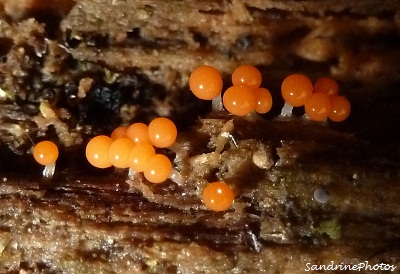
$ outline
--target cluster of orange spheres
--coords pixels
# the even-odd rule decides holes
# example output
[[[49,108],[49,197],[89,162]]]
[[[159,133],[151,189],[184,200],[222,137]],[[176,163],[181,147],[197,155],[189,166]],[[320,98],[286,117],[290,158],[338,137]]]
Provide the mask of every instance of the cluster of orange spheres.
[[[313,86],[311,81],[307,76],[300,74],[292,74],[285,78],[281,86],[282,96],[286,103],[292,106],[297,107],[304,106],[305,114],[312,120],[317,121],[321,121],[327,118],[335,122],[340,122],[345,120],[349,116],[351,108],[349,101],[343,96],[339,96],[339,88],[337,82],[331,78],[327,77],[319,78]]]
[[[232,74],[232,86],[225,91],[222,99],[225,109],[231,113],[238,116],[244,116],[254,111],[261,114],[267,113],[272,108],[272,97],[268,89],[260,87],[262,80],[262,76],[260,72],[256,67],[249,65],[242,65],[235,69],[235,70]],[[199,66],[191,74],[189,80],[189,85],[190,89],[196,97],[205,100],[211,100],[221,95],[223,87],[222,78],[218,70],[210,66]]]
[[[157,154],[155,148],[165,148],[170,146],[175,142],[177,135],[177,129],[174,123],[169,119],[162,116],[151,121],[148,125],[141,123],[135,123],[127,127],[120,126],[113,131],[110,137],[104,135],[100,135],[95,137],[89,141],[86,147],[86,156],[89,163],[98,168],[107,168],[113,166],[120,168],[129,168],[136,172],[142,172],[147,180],[153,183],[162,183],[169,177],[172,171],[172,164],[168,157],[163,154]]]
[[[323,77],[317,80],[314,85],[307,76],[300,74],[293,74],[285,78],[282,84],[281,89],[282,96],[286,103],[294,107],[304,106],[305,112],[310,119],[316,121],[321,121],[327,118],[336,122],[344,121],[349,116],[351,108],[349,101],[344,97],[338,94],[338,85],[336,81],[327,77]],[[268,89],[260,87],[262,80],[262,76],[260,72],[256,67],[249,65],[242,65],[235,69],[232,75],[232,86],[225,91],[222,98],[223,106],[231,113],[238,116],[244,116],[254,111],[261,114],[267,113],[272,107],[272,97]],[[221,95],[223,88],[222,78],[218,70],[213,67],[204,65],[196,68],[191,74],[189,80],[189,85],[190,89],[196,97],[205,100],[212,100]]]
[[[172,166],[171,162],[165,155],[156,153],[156,148],[165,148],[170,146],[175,142],[177,135],[177,130],[175,124],[167,118],[162,117],[152,120],[148,126],[142,123],[135,123],[127,127],[122,126],[118,127],[112,132],[111,137],[103,135],[96,136],[87,144],[86,151],[86,155],[89,162],[94,166],[100,168],[107,168],[113,166],[120,168],[129,168],[136,172],[142,172],[147,180],[153,183],[162,183],[169,177],[172,171]],[[214,182],[209,184],[204,188],[202,197],[203,201],[207,208],[214,211],[223,211],[229,208],[233,202],[234,196],[232,189],[224,182]]]
[[[98,168],[107,168],[113,166],[120,168],[130,168],[137,172],[143,172],[146,179],[153,183],[161,183],[167,179],[170,175],[172,170],[172,165],[169,159],[163,154],[157,154],[154,146],[162,148],[170,146],[176,140],[176,127],[168,118],[156,118],[148,126],[142,123],[135,123],[128,127],[120,126],[113,131],[110,137],[103,135],[96,136],[89,142],[86,148],[86,155],[89,162],[94,166]],[[227,210],[232,204],[234,200],[234,195],[233,191],[229,185],[222,181],[209,183],[203,190],[202,195],[203,202],[208,209],[218,212]],[[40,164],[45,166],[54,165],[59,155],[59,151],[57,145],[51,141],[42,141],[35,145],[33,152],[34,159]],[[162,143],[159,139],[163,139]]]
[[[98,168],[107,168],[113,166],[120,168],[129,168],[136,172],[143,172],[145,178],[152,183],[162,183],[170,177],[172,170],[172,164],[167,156],[156,153],[156,148],[168,148],[175,142],[177,135],[176,125],[169,119],[162,116],[151,121],[148,125],[141,123],[135,123],[127,127],[121,126],[115,129],[110,136],[100,135],[90,140],[86,147],[86,156],[89,163]],[[328,118],[336,122],[345,120],[350,115],[350,102],[344,97],[339,95],[337,82],[330,78],[324,77],[317,80],[314,85],[307,76],[300,74],[293,74],[285,78],[281,87],[282,96],[286,103],[294,107],[304,106],[305,112],[311,120],[320,121]],[[223,94],[222,101],[225,109],[237,116],[244,116],[254,111],[261,114],[268,112],[272,106],[272,98],[270,93],[266,88],[260,87],[262,80],[261,72],[253,66],[244,65],[237,68],[232,74],[232,85]],[[222,95],[223,83],[220,73],[214,68],[210,66],[201,66],[194,70],[189,79],[190,88],[194,95],[203,100],[212,100]],[[234,193],[229,185],[222,181],[209,183],[202,191],[202,200],[206,207],[214,211],[225,211],[231,206],[234,200]],[[54,164],[58,156],[58,148],[52,141],[42,141],[35,146],[33,154],[36,161],[40,164],[45,166]]]

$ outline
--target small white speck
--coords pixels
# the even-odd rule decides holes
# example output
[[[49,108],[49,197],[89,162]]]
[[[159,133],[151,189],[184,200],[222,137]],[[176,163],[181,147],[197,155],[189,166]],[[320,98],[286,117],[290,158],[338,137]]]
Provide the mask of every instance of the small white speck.
[[[7,177],[3,177],[3,182],[7,182],[8,178]]]
[[[250,237],[252,246],[257,252],[260,252],[261,245],[257,238],[257,236],[250,230],[247,231],[247,232]]]
[[[231,133],[227,132],[223,132],[219,135],[230,140],[231,144],[235,147],[238,148],[238,145],[234,137]]]
[[[330,194],[325,190],[321,188],[319,188],[314,191],[314,199],[319,203],[323,204],[327,203],[330,199]]]
[[[0,98],[7,98],[7,94],[4,90],[0,88]]]

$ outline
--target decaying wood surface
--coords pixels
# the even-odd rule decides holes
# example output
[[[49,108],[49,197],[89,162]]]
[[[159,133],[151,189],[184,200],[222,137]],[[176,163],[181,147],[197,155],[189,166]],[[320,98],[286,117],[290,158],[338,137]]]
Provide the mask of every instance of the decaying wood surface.
[[[394,0],[378,1],[239,1],[159,1],[109,0],[32,1],[1,1],[0,38],[0,142],[0,273],[179,273],[303,273],[308,263],[321,265],[335,262],[339,264],[384,263],[399,266],[400,194],[399,106],[400,62],[399,42],[400,3]],[[99,133],[107,134],[118,125],[150,120],[156,116],[170,116],[177,122],[180,132],[174,149],[165,151],[184,180],[178,184],[171,181],[157,187],[149,183],[139,175],[128,181],[126,171],[93,169],[85,160],[83,149],[88,139]],[[242,64],[255,64],[263,73],[263,85],[270,89],[274,100],[274,107],[270,115],[235,118],[224,113],[209,113],[210,104],[195,99],[187,89],[188,76],[195,67],[203,64],[213,65],[223,73],[225,87],[229,86],[232,70]],[[280,97],[280,84],[286,75],[296,72],[307,74],[313,80],[328,75],[339,81],[341,94],[347,95],[352,104],[352,114],[347,122],[340,124],[314,124],[297,117],[287,120],[277,118],[283,103]],[[209,212],[201,203],[201,190],[209,181],[226,180],[235,190],[235,202],[229,211],[222,213]],[[60,145],[61,153],[53,180],[43,181],[40,168],[31,157],[32,140],[52,139]],[[327,192],[330,198],[325,204],[314,199],[315,189]]]

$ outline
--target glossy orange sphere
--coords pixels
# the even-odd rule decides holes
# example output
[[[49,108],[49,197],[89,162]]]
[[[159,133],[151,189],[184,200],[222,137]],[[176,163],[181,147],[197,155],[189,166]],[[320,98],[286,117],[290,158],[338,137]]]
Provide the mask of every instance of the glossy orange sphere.
[[[264,88],[256,88],[258,89],[254,89],[254,93],[256,100],[256,104],[255,111],[260,114],[264,114],[268,112],[269,112],[272,107],[272,98],[271,94],[268,89]]]
[[[256,106],[256,98],[252,89],[246,86],[232,86],[226,90],[223,96],[223,104],[226,109],[231,113],[238,116],[244,116],[255,110]]]
[[[339,87],[337,82],[333,79],[329,77],[324,77],[320,78],[315,82],[313,90],[314,90],[314,93],[324,93],[328,95],[338,95],[339,91]]]
[[[161,154],[156,154],[150,158],[147,162],[143,172],[144,175],[147,180],[153,183],[161,183],[168,179],[172,171],[172,166],[171,162],[165,155]]]
[[[134,142],[128,138],[120,138],[113,141],[109,149],[109,155],[110,163],[114,166],[118,168],[128,168],[130,164],[129,159],[131,149],[134,147]]]
[[[343,96],[332,96],[331,101],[332,105],[332,109],[330,114],[328,115],[329,119],[335,122],[340,122],[346,120],[350,114],[351,110],[351,105],[349,101]]]
[[[142,143],[151,143],[148,132],[148,127],[146,124],[142,123],[134,123],[128,127],[126,134],[128,138],[132,140],[135,144]]]
[[[156,154],[153,146],[147,143],[141,143],[136,145],[131,149],[129,159],[129,167],[133,170],[137,172],[143,172],[149,159]]]
[[[111,134],[111,139],[114,140],[128,136],[126,135],[127,131],[128,128],[124,126],[120,126],[116,128],[115,128]]]
[[[211,100],[218,96],[221,92],[223,87],[223,83],[222,78],[218,70],[213,67],[209,66],[200,66],[193,71],[190,76],[189,81],[189,86],[194,95],[200,99],[207,100]]]
[[[224,182],[220,181],[218,182],[214,182],[209,184],[204,188],[202,196],[204,205],[211,210],[216,211],[224,211],[228,209],[232,204],[234,200],[234,194],[230,186]]]
[[[163,117],[159,117],[151,121],[148,127],[148,135],[150,140],[153,145],[159,148],[165,148],[171,146],[175,141],[177,137],[177,129],[174,123],[170,119]]]
[[[300,74],[292,74],[285,78],[281,86],[281,90],[282,96],[286,103],[294,107],[303,106],[307,101],[310,97],[313,92],[313,86],[311,80],[307,76]]]
[[[235,69],[233,73],[232,74],[232,82],[234,86],[242,86],[244,85],[253,88],[258,88],[261,84],[262,80],[262,76],[260,72],[256,67],[249,65],[242,65]]]
[[[305,112],[306,114],[311,120],[316,121],[321,121],[327,118],[330,113],[332,109],[331,99],[329,95],[325,93],[313,93],[305,105]]]
[[[86,147],[86,156],[89,163],[98,168],[107,168],[112,166],[112,165],[109,158],[109,153],[110,147],[113,141],[110,137],[104,135],[100,135],[95,137],[89,141]]]
[[[59,151],[57,146],[54,142],[48,141],[42,141],[35,145],[33,152],[34,159],[35,159],[39,164],[47,166],[46,165],[54,164],[56,161],[59,155]]]

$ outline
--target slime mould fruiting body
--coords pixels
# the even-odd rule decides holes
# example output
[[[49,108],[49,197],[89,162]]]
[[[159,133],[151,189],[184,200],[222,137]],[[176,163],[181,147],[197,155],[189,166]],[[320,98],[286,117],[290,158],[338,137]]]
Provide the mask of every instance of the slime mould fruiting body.
[[[86,159],[92,166],[103,169],[113,166],[119,169],[129,169],[128,180],[135,180],[136,175],[141,172],[148,182],[158,184],[163,183],[168,179],[181,186],[187,183],[188,178],[174,168],[172,163],[179,164],[183,157],[178,155],[183,148],[176,144],[178,131],[174,122],[165,117],[159,117],[152,120],[148,126],[143,123],[134,123],[129,126],[120,126],[114,129],[110,136],[100,135],[95,137],[89,141],[86,147]],[[218,70],[210,66],[200,66],[193,71],[189,79],[189,87],[195,96],[203,100],[222,100],[222,109],[213,109],[211,114],[219,111],[229,116],[223,109],[224,107],[232,116],[247,117],[251,120],[261,120],[253,114],[266,114],[272,107],[272,97],[270,91],[265,88],[260,88],[262,81],[262,74],[256,67],[249,65],[241,65],[232,72],[232,86],[225,90],[222,97],[223,83],[222,78]],[[281,87],[283,99],[291,106],[299,107],[304,106],[306,118],[316,121],[321,121],[333,117],[336,122],[345,120],[350,112],[350,104],[346,109],[337,107],[334,103],[338,97],[338,85],[333,79],[326,77],[318,79],[314,87],[308,77],[301,74],[292,74],[284,79]],[[201,187],[201,199],[208,209],[216,211],[223,211],[228,210],[234,201],[235,194],[230,185],[223,179]],[[238,146],[234,136],[228,130],[221,133],[219,138],[226,141],[227,137],[236,146]],[[214,161],[221,161],[223,146],[218,144],[214,152]],[[170,159],[167,155],[160,153],[160,149],[166,149],[175,154],[175,159]],[[45,143],[54,144],[47,140],[39,144],[36,148]],[[202,182],[209,182],[209,178],[203,177]],[[218,106],[217,102],[213,103],[213,107]],[[48,178],[54,174],[54,166],[52,172]],[[233,123],[227,122],[227,127]],[[290,117],[290,112],[285,114]],[[52,159],[52,165],[56,159]],[[204,164],[208,164],[208,158]],[[346,98],[340,97],[347,102]],[[240,191],[237,195],[241,195]]]

